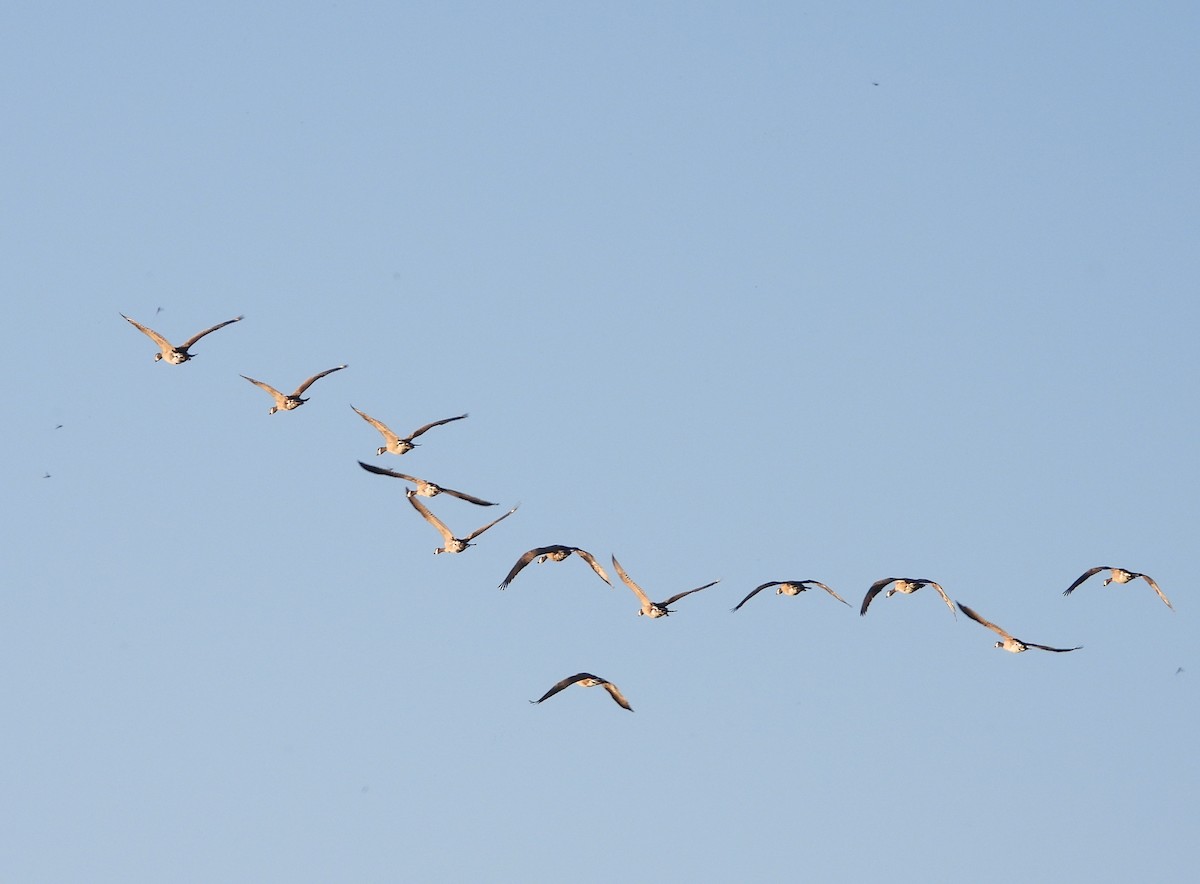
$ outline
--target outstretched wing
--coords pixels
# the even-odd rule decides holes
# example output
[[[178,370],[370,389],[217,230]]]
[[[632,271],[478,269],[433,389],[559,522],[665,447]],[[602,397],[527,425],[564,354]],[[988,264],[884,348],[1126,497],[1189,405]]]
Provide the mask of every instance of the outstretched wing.
[[[560,681],[553,686],[537,700],[531,700],[530,702],[536,704],[541,703],[568,687],[576,683],[585,679],[594,679],[602,683],[604,680],[585,672],[581,672]]]
[[[173,345],[157,332],[143,325],[123,314],[119,314],[128,322],[140,331],[152,339],[164,352],[168,352],[173,349]]]
[[[316,374],[304,381],[292,394],[293,398],[298,398],[313,384],[318,380],[330,374],[348,367],[348,365],[344,364],[326,370]]]
[[[1013,636],[997,625],[985,619],[972,609],[960,602],[959,601],[958,606],[969,618],[991,630],[1006,639],[1010,639],[1015,640]]]
[[[269,385],[264,382],[254,379],[244,375],[240,375],[245,379],[262,389],[272,396],[278,402],[283,402],[287,397],[278,390]]]
[[[205,336],[228,325],[242,320],[245,317],[240,315],[233,319],[219,323],[198,333],[187,340],[179,346],[179,350],[185,351]]]
[[[603,568],[593,555],[587,551],[574,546],[573,552],[585,561],[600,578],[608,585],[612,586],[611,581]]]
[[[1154,580],[1146,574],[1139,574],[1139,576],[1148,583],[1167,606],[1172,610],[1174,610],[1173,606]]]
[[[1071,584],[1062,594],[1068,595],[1090,577],[1104,570],[1110,570],[1110,566],[1097,566],[1086,571]]]
[[[469,414],[465,413],[461,415],[436,421],[426,424],[414,431],[408,436],[406,441],[410,441],[420,436],[430,429],[447,423],[467,418]]]
[[[635,593],[644,606],[648,606],[652,605],[651,601],[642,588],[631,579],[613,554],[612,559],[613,565],[622,581]]]
[[[409,489],[406,494],[407,498],[414,508],[442,535],[444,543],[454,539],[453,535],[446,525],[426,507],[421,503],[412,489]]]
[[[884,587],[898,579],[893,577],[878,580],[871,585],[865,596],[860,609],[860,616],[864,616],[872,600],[881,592]]]
[[[439,485],[438,487],[442,493],[453,496],[464,501],[481,506],[496,506],[497,503],[488,501],[460,491]]]
[[[849,606],[849,603],[839,595],[829,586],[819,581],[813,580],[805,580],[800,583],[815,585],[820,587],[837,600]]]
[[[922,582],[935,588],[935,589],[949,608],[956,620],[957,616],[954,603],[948,596],[941,585],[934,581],[926,580],[922,580]]]
[[[600,683],[614,700],[623,708],[629,711],[634,711],[629,703],[614,683],[605,680]]]
[[[422,481],[414,477],[395,471],[370,464],[361,461],[357,461],[361,468],[372,473],[396,478],[415,483]]]
[[[477,529],[467,536],[464,540],[469,541],[475,538],[515,512],[519,506],[519,504],[506,513],[489,523]]]
[[[502,582],[498,585],[500,589],[506,589],[518,573],[532,561],[537,557],[557,548],[553,546],[532,549],[521,555]]]
[[[660,603],[660,607],[667,607],[677,601],[689,595],[708,588],[720,582],[717,580],[696,588],[685,591],[677,594]]]
[[[368,415],[355,407],[351,404],[352,409],[361,417],[382,434],[389,445],[398,440],[399,438],[392,430],[380,421]],[[373,469],[363,464],[364,468]]]
[[[1079,646],[1072,648],[1058,648],[1027,642],[1022,642],[1028,647],[1036,648],[1048,651],[1060,653],[1073,651],[1081,649],[1083,646]]]
[[[764,589],[778,585],[784,581],[771,581],[762,584],[756,587],[748,593],[746,597],[733,608],[732,607],[731,612],[735,612],[754,596]]]

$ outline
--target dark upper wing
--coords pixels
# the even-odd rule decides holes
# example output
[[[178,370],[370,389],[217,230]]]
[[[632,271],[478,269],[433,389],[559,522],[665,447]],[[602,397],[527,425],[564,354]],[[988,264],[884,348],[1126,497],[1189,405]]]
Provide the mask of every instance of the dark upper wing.
[[[348,365],[343,364],[326,370],[316,374],[304,381],[295,391],[292,395],[293,398],[297,398],[303,394],[310,386],[318,380],[330,374],[348,367]]]
[[[177,349],[185,351],[205,336],[228,325],[242,320],[245,316],[239,316],[233,319],[219,323],[198,333],[190,338],[180,345]]]
[[[419,479],[402,473],[363,462],[358,460],[358,464],[366,471],[377,474],[397,478],[415,483],[420,481]]]
[[[731,612],[735,612],[747,602],[751,598],[762,590],[779,584],[784,581],[771,581],[762,584],[756,587],[747,594],[735,607],[731,609]]]
[[[1109,566],[1097,566],[1086,571],[1069,586],[1062,594],[1068,595],[1087,579],[1101,571],[1110,569]]]
[[[410,441],[415,438],[423,434],[430,429],[450,422],[460,420],[469,416],[465,413],[461,415],[436,421],[426,424],[414,431],[408,436],[406,441]]]
[[[441,492],[471,503],[482,506],[496,506],[497,503],[488,501],[460,491],[442,486],[438,486]]]
[[[518,573],[526,566],[538,556],[556,548],[554,547],[542,547],[532,549],[521,555],[502,582],[498,585],[500,589],[506,589]]]
[[[566,688],[584,679],[591,678],[601,681],[604,680],[585,672],[581,672],[560,681],[553,686],[544,694],[539,699],[529,701],[532,703],[541,703]]]
[[[890,583],[894,582],[898,578],[887,578],[876,581],[872,584],[868,590],[861,605],[860,616],[865,614],[871,602],[879,593],[882,589]]]
[[[1027,646],[1053,652],[1068,652],[1081,649],[1083,646],[1079,646],[1072,648],[1056,648],[1038,644],[1027,642],[1021,642]]]
[[[679,593],[669,598],[663,602],[659,603],[661,607],[666,607],[675,602],[691,594],[710,587],[719,582],[719,580],[708,583],[702,586]]]
[[[1013,639],[1014,637],[998,626],[985,619],[970,608],[959,601],[958,606],[969,618],[995,632],[1005,638]]]

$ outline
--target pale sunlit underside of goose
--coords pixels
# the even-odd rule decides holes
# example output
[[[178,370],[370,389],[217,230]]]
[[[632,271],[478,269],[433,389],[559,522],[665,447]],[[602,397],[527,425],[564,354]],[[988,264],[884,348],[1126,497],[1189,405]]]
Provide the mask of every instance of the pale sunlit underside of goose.
[[[860,615],[865,615],[872,600],[890,583],[896,584],[884,595],[889,598],[895,594],[911,594],[925,586],[931,586],[935,589],[956,619],[955,605],[945,592],[941,585],[934,581],[926,579],[900,578],[893,578],[880,579],[872,584],[865,596],[860,609]]]
[[[443,539],[443,546],[435,549],[434,554],[449,553],[459,553],[474,545],[471,541],[516,511],[519,504],[498,518],[472,532],[464,538],[457,538],[443,522],[421,503],[414,490],[408,488],[406,495],[410,503],[441,535]]]
[[[165,361],[171,364],[179,365],[193,358],[193,354],[189,353],[189,348],[207,335],[226,326],[242,320],[243,315],[217,324],[198,333],[176,347],[157,332],[141,324],[127,316],[120,314],[124,319],[151,339],[159,348],[160,352],[154,355],[154,361]]]
[[[591,553],[578,547],[562,545],[552,545],[532,549],[521,555],[499,586],[500,589],[506,589],[520,571],[535,560],[540,564],[546,561],[561,562],[573,554],[583,559],[602,580],[611,586],[611,581],[603,568]]]
[[[696,588],[679,593],[661,602],[652,602],[640,586],[631,579],[613,555],[612,560],[613,565],[622,581],[633,591],[638,598],[641,605],[638,615],[653,618],[667,617],[673,610],[669,606],[687,596],[708,588],[719,582],[715,581]]]
[[[352,409],[371,425],[383,436],[385,444],[377,449],[377,456],[388,452],[398,455],[402,455],[410,451],[418,445],[413,440],[435,427],[467,418],[468,413],[436,421],[426,424],[414,431],[407,437],[400,437],[385,424],[351,405]]]
[[[358,461],[361,468],[371,473],[396,478],[410,482],[415,485],[414,491],[419,497],[433,497],[443,493],[480,506],[496,506],[496,503],[487,501],[477,497],[412,476]]]
[[[319,379],[348,367],[344,364],[326,370],[312,376],[306,380],[291,394],[284,394],[264,382],[242,375],[242,377],[271,395],[275,403],[269,410],[269,414],[273,414],[279,411],[289,411],[299,407],[309,400],[301,397],[304,392]]]
[[[995,643],[994,647],[999,648],[1011,653],[1022,653],[1030,648],[1034,648],[1057,653],[1063,653],[1078,650],[1083,646],[1068,648],[1058,648],[1019,640],[997,625],[985,619],[967,606],[958,601],[958,607],[971,619],[1000,635],[1002,640]]]
[[[1070,595],[1075,589],[1092,576],[1104,570],[1110,570],[1110,576],[1103,581],[1103,585],[1107,586],[1111,583],[1126,584],[1138,578],[1143,579],[1156,593],[1159,597],[1170,609],[1174,610],[1173,606],[1154,580],[1145,574],[1111,566],[1097,566],[1087,570],[1064,591],[1063,595]]]

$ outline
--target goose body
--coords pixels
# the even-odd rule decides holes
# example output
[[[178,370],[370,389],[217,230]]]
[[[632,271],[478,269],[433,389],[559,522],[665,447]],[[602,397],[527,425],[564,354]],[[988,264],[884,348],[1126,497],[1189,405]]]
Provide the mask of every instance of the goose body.
[[[265,391],[273,397],[275,403],[270,409],[268,413],[273,414],[279,411],[289,411],[297,408],[309,400],[301,397],[308,388],[318,380],[330,374],[348,367],[344,364],[326,370],[312,376],[306,380],[291,394],[285,394],[263,382],[241,374],[242,377]]]
[[[418,500],[416,493],[413,489],[408,489],[406,495],[411,505],[443,536],[443,546],[435,549],[434,554],[449,553],[459,553],[473,545],[472,540],[515,512],[518,507],[514,506],[511,510],[489,523],[471,533],[464,538],[457,538],[443,522]]]
[[[385,444],[377,449],[377,456],[388,452],[398,455],[403,455],[418,445],[413,440],[420,436],[432,428],[469,417],[466,413],[426,424],[414,431],[407,437],[400,437],[385,424],[351,405],[352,409],[371,425],[383,436]]]
[[[564,679],[552,686],[543,696],[536,700],[530,700],[530,704],[539,704],[543,702],[571,685],[578,684],[585,687],[602,686],[619,706],[629,711],[633,711],[631,706],[616,685],[607,680],[589,673],[583,672]]]
[[[243,320],[243,316],[219,323],[198,333],[176,347],[157,332],[141,324],[127,316],[120,314],[125,320],[150,338],[159,348],[159,352],[154,355],[154,361],[166,361],[171,364],[178,365],[190,360],[193,356],[188,349],[205,336],[228,325]]]
[[[995,643],[994,647],[1016,654],[1021,653],[1031,648],[1035,648],[1047,651],[1059,653],[1069,652],[1080,649],[1082,646],[1070,648],[1057,648],[1019,640],[997,625],[985,619],[967,606],[958,601],[958,607],[971,619],[1000,635],[1002,640]]]
[[[938,593],[956,619],[956,614],[954,604],[945,592],[941,585],[934,581],[926,579],[900,578],[886,578],[877,581],[868,589],[861,606],[860,615],[865,615],[872,600],[890,583],[894,583],[893,587],[887,591],[885,597],[890,597],[895,594],[911,594],[925,586],[932,586]]]
[[[506,589],[519,572],[529,564],[535,560],[540,564],[546,561],[561,562],[574,553],[584,560],[603,581],[611,586],[611,581],[603,568],[591,553],[578,547],[562,545],[552,545],[532,549],[521,555],[499,586],[500,589]]]
[[[731,610],[736,611],[759,592],[773,586],[777,587],[776,594],[795,596],[806,591],[809,586],[816,586],[822,588],[831,596],[844,604],[850,605],[830,587],[818,581],[811,580],[787,581],[769,581],[756,587]]]
[[[422,497],[433,497],[443,493],[480,506],[494,506],[498,504],[412,476],[358,461],[361,468],[372,473],[401,479],[412,483],[416,486],[414,490],[415,494]]]
[[[1097,566],[1087,570],[1066,589],[1063,594],[1068,595],[1089,578],[1102,571],[1109,570],[1111,575],[1103,581],[1103,586],[1111,583],[1126,584],[1138,578],[1145,580],[1161,599],[1173,611],[1173,606],[1154,580],[1149,576],[1145,574],[1111,566]]]
[[[699,587],[679,593],[662,602],[652,602],[640,586],[631,579],[617,560],[613,555],[612,563],[622,581],[633,591],[640,601],[641,605],[638,615],[645,616],[655,619],[667,616],[671,613],[670,605],[691,594],[713,586],[720,581],[714,581]]]

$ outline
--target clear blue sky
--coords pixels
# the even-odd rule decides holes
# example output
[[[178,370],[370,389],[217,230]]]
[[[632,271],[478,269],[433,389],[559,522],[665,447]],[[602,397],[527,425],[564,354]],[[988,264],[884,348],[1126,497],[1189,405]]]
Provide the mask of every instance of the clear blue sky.
[[[1200,264],[1200,15],[1195,4],[591,3],[22,4],[0,11],[5,132],[0,137],[0,282],[10,304],[0,343],[8,390],[0,442],[5,520],[0,625],[0,879],[13,882],[636,881],[1185,881],[1199,858],[1196,547],[1200,513],[1196,357]],[[405,503],[402,483],[361,472],[360,457],[521,509],[462,555],[432,556],[440,538]],[[528,567],[505,593],[496,586],[523,550],[560,542],[618,558],[655,599],[720,578],[664,620],[640,619],[632,592],[603,586],[579,560]],[[927,577],[1021,638],[1081,652],[1002,654],[989,631],[949,613],[930,589],[857,608],[869,583],[884,576]],[[117,315],[124,312],[176,340],[241,313],[247,319],[202,340],[185,366],[153,363],[154,346]],[[403,458],[373,455],[379,439],[351,403],[402,430],[468,411]],[[1151,573],[1177,607],[1172,614],[1145,584],[1061,590],[1099,563]],[[299,411],[267,416],[270,400],[239,373],[285,388],[340,362]],[[728,610],[759,582],[794,578],[826,581],[854,604],[763,592],[734,615]],[[637,711],[623,712],[601,690],[573,688],[536,707],[526,701],[581,669],[615,681]],[[461,533],[500,514],[442,496],[429,505]]]

